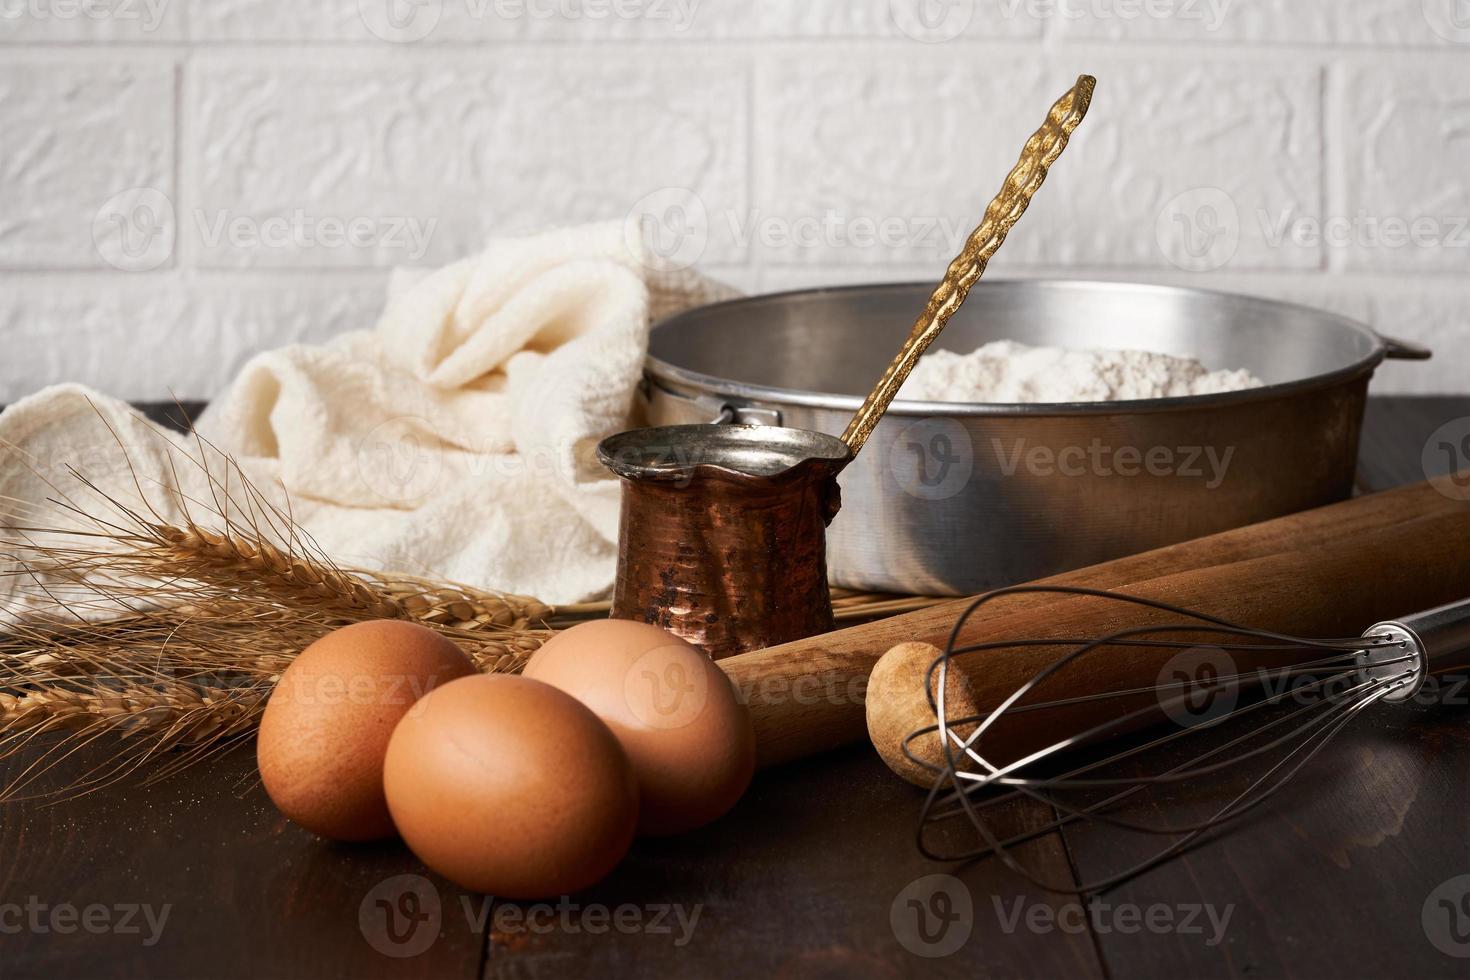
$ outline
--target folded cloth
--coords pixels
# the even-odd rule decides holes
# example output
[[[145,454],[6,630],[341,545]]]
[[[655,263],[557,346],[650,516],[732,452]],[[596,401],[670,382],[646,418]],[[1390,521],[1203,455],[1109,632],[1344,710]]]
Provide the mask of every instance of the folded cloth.
[[[551,603],[583,601],[607,595],[614,575],[619,487],[593,457],[598,439],[627,427],[653,316],[728,297],[732,291],[691,271],[659,269],[614,222],[495,241],[484,252],[425,275],[394,275],[384,312],[374,330],[347,333],[322,346],[299,345],[259,354],[196,423],[207,442],[236,458],[243,474],[268,498],[290,508],[291,517],[339,565],[413,574],[530,595]],[[36,505],[76,484],[72,464],[103,492],[136,499],[138,485],[175,488],[179,494],[147,494],[161,510],[210,497],[204,471],[176,463],[178,447],[198,457],[204,448],[184,436],[160,437],[123,403],[75,385],[60,385],[22,400],[0,414],[0,500]]]

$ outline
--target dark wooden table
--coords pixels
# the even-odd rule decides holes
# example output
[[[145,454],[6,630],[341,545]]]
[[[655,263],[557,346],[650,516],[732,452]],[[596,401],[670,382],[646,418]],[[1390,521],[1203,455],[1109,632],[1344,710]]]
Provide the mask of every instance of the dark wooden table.
[[[1470,956],[1470,897],[1470,864],[1470,717],[1465,708],[1375,706],[1314,762],[1303,779],[1226,836],[1112,892],[1083,916],[1074,900],[1037,891],[993,861],[959,869],[926,862],[913,847],[919,792],[891,776],[870,750],[860,746],[761,774],[736,810],[708,828],[678,839],[639,842],[618,871],[591,891],[550,906],[492,903],[427,873],[401,845],[339,846],[316,839],[280,818],[255,782],[252,751],[242,750],[158,786],[128,786],[53,805],[29,802],[0,807],[0,977],[576,977],[792,977],[1465,977]],[[1424,441],[1442,422],[1470,414],[1470,399],[1392,399],[1372,402],[1362,452],[1360,487],[1369,492],[1420,479]],[[1146,845],[1094,827],[1075,827],[1027,845],[1026,857],[1065,881],[1118,867]],[[921,879],[940,873],[955,903],[947,920],[916,918],[915,908],[942,911]],[[1173,815],[1200,813],[1201,802],[1182,790],[1160,805]],[[1041,818],[1021,810],[1018,826]]]

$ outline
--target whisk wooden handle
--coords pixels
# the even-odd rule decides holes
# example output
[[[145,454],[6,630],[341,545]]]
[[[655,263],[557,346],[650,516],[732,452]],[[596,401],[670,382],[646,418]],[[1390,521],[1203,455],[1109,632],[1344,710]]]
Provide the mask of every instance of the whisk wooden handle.
[[[1465,559],[1463,543],[1470,538],[1470,505],[1449,499],[1427,483],[1369,496],[1057,576],[1047,582],[1136,592],[1241,622],[1303,635],[1356,633],[1377,621],[1470,595],[1470,563]],[[866,738],[864,687],[874,664],[889,648],[908,640],[942,645],[968,600],[959,601],[720,661],[751,707],[762,766],[786,761]],[[1006,600],[1006,613],[973,621],[963,636],[967,644],[1000,637],[1057,636],[1086,625],[1090,634],[1122,622],[1116,610],[1104,621],[1054,616],[1055,600],[1022,597]],[[988,677],[1011,683],[994,662],[983,662],[968,679],[983,687]],[[922,692],[918,690],[913,729],[932,723],[932,716],[922,717]]]

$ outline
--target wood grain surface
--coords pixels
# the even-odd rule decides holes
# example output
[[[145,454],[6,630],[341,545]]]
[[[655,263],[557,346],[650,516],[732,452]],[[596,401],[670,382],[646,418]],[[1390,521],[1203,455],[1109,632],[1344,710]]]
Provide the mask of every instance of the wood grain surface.
[[[1470,708],[1418,705],[1371,710],[1313,763],[1301,782],[1227,834],[1103,897],[1105,907],[1080,916],[1074,899],[1043,893],[992,860],[960,868],[922,860],[912,839],[922,793],[891,775],[871,750],[860,745],[764,771],[732,814],[685,838],[638,842],[625,864],[596,888],[560,904],[491,903],[426,872],[400,844],[342,847],[317,840],[279,818],[258,787],[248,746],[158,786],[129,784],[65,803],[26,802],[0,807],[0,977],[666,977],[1322,977],[1464,977],[1470,961],[1445,953],[1446,937],[1470,934],[1470,905],[1460,912],[1456,878],[1470,874]],[[1470,414],[1470,399],[1377,399],[1370,404],[1358,482],[1366,492],[1421,480],[1424,441],[1441,423]],[[1076,825],[1028,844],[1021,854],[1029,865],[1063,881],[1096,878],[1158,843]],[[1204,813],[1223,786],[1200,792],[1185,787],[1149,804],[1159,815],[1178,820]],[[1048,821],[1050,811],[1033,804],[1005,813],[1004,825],[1017,830]],[[1216,937],[1207,910],[1228,923]],[[25,761],[0,763],[0,777]]]
[[[1462,542],[1470,537],[1470,506],[1447,497],[1427,481],[1368,496],[1057,575],[1043,584],[1115,589],[1243,624],[1303,636],[1356,635],[1374,622],[1438,606],[1470,594],[1470,566],[1465,562]],[[824,690],[859,691],[878,659],[896,644],[914,641],[942,647],[971,600],[960,600],[733,657],[720,661],[751,705],[762,765],[787,761],[868,735],[857,698],[792,698],[785,695],[801,683]],[[965,625],[961,645],[1016,638],[1082,637],[1177,620],[1178,616],[1093,598],[1034,594],[1004,598]],[[972,657],[955,663],[969,679],[978,707],[993,706],[1062,652],[1054,647],[1008,652],[1004,658]],[[1155,682],[1155,657],[1144,651],[1117,651],[1111,662],[1133,660],[1141,673],[1109,667],[1109,678],[1119,686],[1143,686]],[[1078,690],[1054,686],[1050,698],[1083,696],[1094,681],[1090,660],[1067,672]],[[1380,576],[1378,570],[1406,552],[1418,556],[1416,576]],[[907,731],[933,723],[920,695],[912,706]],[[1036,746],[1018,731],[1021,754]]]

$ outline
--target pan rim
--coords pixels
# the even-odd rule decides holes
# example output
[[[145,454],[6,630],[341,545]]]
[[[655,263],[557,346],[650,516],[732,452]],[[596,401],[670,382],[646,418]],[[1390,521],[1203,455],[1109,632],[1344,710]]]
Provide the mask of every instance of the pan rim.
[[[1136,282],[1086,279],[992,279],[976,287],[1051,290],[1100,290],[1122,293],[1185,296],[1247,301],[1286,312],[1306,314],[1368,340],[1370,352],[1342,369],[1240,391],[1163,398],[1095,402],[1014,403],[940,402],[895,400],[886,415],[910,417],[955,416],[959,417],[1054,416],[1145,414],[1186,411],[1247,404],[1332,387],[1370,374],[1385,360],[1390,346],[1381,335],[1365,324],[1343,315],[1301,304],[1221,290]],[[856,412],[864,400],[862,396],[792,389],[737,381],[674,365],[650,353],[646,360],[646,376],[661,388],[676,391],[681,387],[745,401]],[[798,298],[807,299],[827,295],[929,288],[933,285],[922,280],[797,289],[740,297],[693,308],[660,320],[652,331],[678,329],[682,324],[716,309],[727,309]]]

